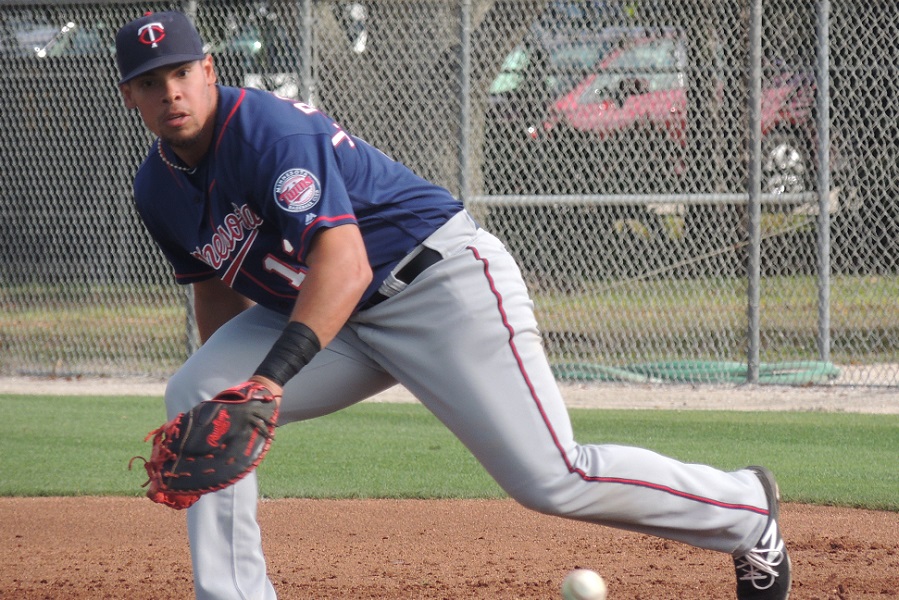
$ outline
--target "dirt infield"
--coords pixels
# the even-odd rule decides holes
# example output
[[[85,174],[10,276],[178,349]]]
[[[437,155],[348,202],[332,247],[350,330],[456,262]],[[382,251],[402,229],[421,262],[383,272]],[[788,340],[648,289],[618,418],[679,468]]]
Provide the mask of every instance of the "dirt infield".
[[[563,574],[578,565],[595,569],[608,580],[611,600],[672,600],[733,598],[734,581],[729,556],[641,535],[540,515],[509,501],[280,500],[263,502],[259,509],[271,577],[282,599],[380,599],[415,600],[514,599],[557,600]],[[183,514],[139,498],[0,498],[0,599],[108,599],[149,600],[190,598],[192,583]],[[793,558],[795,575],[793,599],[799,600],[846,600],[899,598],[899,514],[788,504],[783,506],[783,526]]]

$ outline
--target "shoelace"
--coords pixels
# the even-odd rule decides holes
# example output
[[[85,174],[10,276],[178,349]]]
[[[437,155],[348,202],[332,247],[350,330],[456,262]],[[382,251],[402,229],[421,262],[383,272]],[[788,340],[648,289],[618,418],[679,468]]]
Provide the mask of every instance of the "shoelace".
[[[783,542],[779,537],[776,522],[772,521],[768,529],[762,537],[758,546],[735,561],[735,567],[739,575],[738,579],[742,581],[750,581],[755,588],[761,590],[770,588],[775,582],[779,574],[776,567],[780,565],[784,559]]]

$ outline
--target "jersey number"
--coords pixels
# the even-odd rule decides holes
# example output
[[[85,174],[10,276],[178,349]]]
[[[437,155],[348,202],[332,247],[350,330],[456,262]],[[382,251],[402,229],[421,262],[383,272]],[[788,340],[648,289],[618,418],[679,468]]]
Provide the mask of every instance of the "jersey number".
[[[333,123],[333,127],[338,131],[331,137],[332,146],[336,147],[345,142],[349,144],[350,147],[355,147],[355,143],[352,139],[337,123]],[[310,115],[320,112],[314,107],[302,102],[297,102],[292,105],[306,115]]]
[[[305,270],[301,269],[296,269],[278,259],[269,253],[264,259],[263,264],[265,269],[282,277],[288,281],[292,287],[299,290],[306,276]]]

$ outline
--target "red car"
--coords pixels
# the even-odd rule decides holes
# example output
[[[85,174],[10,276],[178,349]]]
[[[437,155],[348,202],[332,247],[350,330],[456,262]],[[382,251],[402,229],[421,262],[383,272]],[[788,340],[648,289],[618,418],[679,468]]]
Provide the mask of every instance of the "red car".
[[[672,191],[670,178],[682,175],[687,167],[689,122],[688,91],[689,68],[685,43],[681,37],[669,36],[631,40],[623,47],[612,51],[603,60],[598,71],[586,77],[570,91],[551,103],[541,136],[554,142],[551,152],[557,154],[548,167],[552,175],[573,178],[571,191],[586,193]],[[795,193],[809,191],[813,184],[813,162],[815,89],[811,80],[791,73],[779,73],[765,78],[761,99],[761,127],[763,136],[762,191],[770,193]],[[720,126],[711,130],[717,139],[722,128],[746,127],[745,123],[735,124],[725,116],[723,84],[714,84],[715,106],[719,112]],[[654,189],[642,188],[633,180],[634,172],[657,183]],[[727,80],[717,68],[714,81]],[[609,176],[618,173],[618,185],[607,180]],[[730,78],[743,77],[743,73],[732,73]],[[710,184],[704,191],[715,191]]]

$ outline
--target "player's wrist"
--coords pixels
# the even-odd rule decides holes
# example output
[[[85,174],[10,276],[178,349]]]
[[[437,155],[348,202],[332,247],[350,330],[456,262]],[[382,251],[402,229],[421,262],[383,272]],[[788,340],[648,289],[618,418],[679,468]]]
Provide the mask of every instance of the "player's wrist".
[[[281,388],[304,367],[308,364],[321,348],[320,342],[314,331],[306,325],[297,321],[290,321],[267,355],[254,372],[253,377],[270,381]]]
[[[248,381],[260,384],[275,397],[276,402],[279,402],[283,391],[283,386],[280,385],[267,377],[253,374]]]

